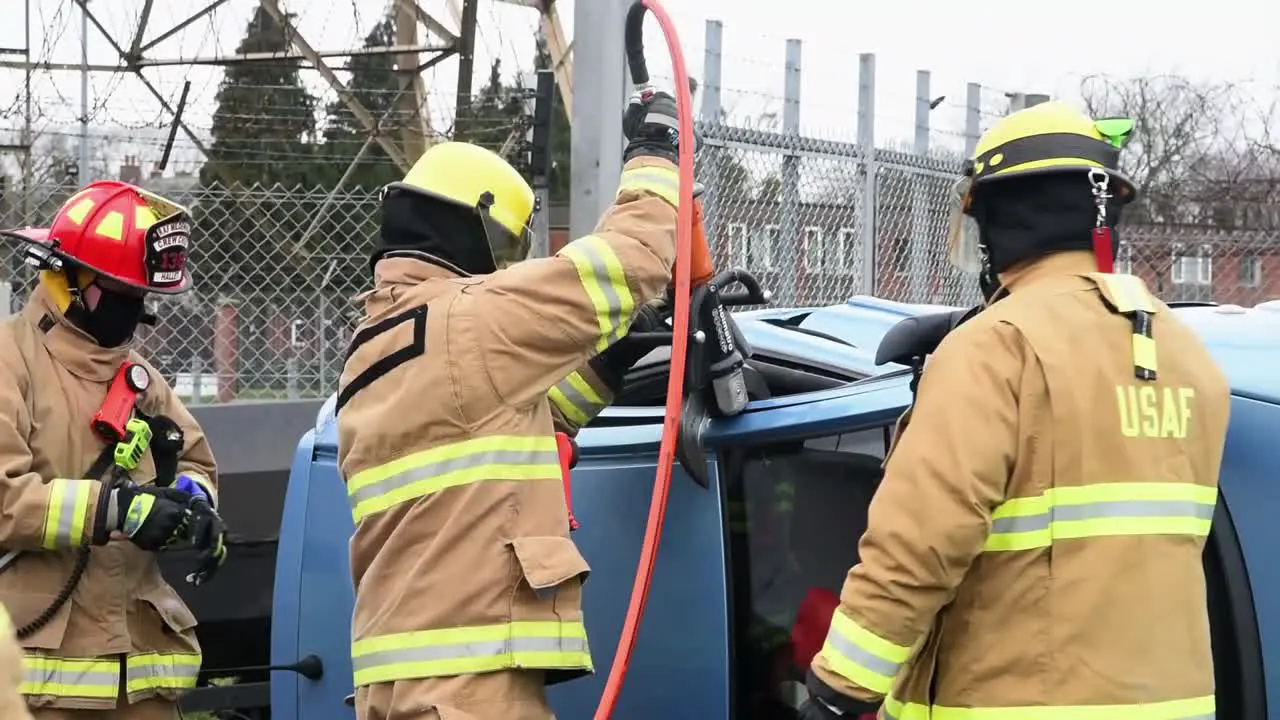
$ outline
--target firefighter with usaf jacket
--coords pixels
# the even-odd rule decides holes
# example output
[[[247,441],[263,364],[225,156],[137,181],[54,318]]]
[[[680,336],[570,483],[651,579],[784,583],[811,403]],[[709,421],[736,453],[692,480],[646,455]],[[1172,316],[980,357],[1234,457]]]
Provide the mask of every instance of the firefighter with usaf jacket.
[[[1120,150],[1134,126],[1130,119],[1091,120],[1061,102],[1049,102],[1009,115],[982,137],[958,189],[951,236],[952,259],[980,272],[987,306],[944,337],[923,373],[914,410],[892,447],[859,547],[860,562],[849,571],[826,640],[810,669],[804,720],[853,717],[872,712],[897,720],[1189,720],[1215,717],[1215,692],[1202,553],[1215,508],[1229,404],[1229,386],[1199,339],[1134,276],[1110,272],[1116,256],[1115,225],[1136,190],[1117,170]]]
[[[0,323],[0,600],[12,618],[23,650],[21,691],[36,720],[172,720],[178,717],[177,699],[195,684],[202,657],[194,634],[195,618],[161,576],[155,553],[165,548],[195,546],[200,554],[189,580],[197,584],[214,574],[225,556],[222,524],[216,513],[216,466],[200,427],[160,375],[130,348],[137,325],[154,320],[145,310],[145,295],[181,293],[191,286],[186,264],[191,222],[184,208],[124,182],[102,181],[87,185],[62,205],[49,228],[4,232],[24,245],[28,261],[40,269],[39,282],[22,312]]]
[[[401,182],[388,186],[383,197],[380,245],[373,256],[374,288],[363,296],[365,316],[351,343],[337,398],[339,461],[357,526],[350,548],[356,597],[352,631],[356,713],[359,720],[546,720],[553,717],[543,687],[594,671],[581,611],[581,587],[590,569],[569,535],[568,513],[554,430],[572,430],[597,414],[620,388],[624,370],[644,352],[643,341],[628,342],[628,331],[658,329],[654,303],[671,281],[676,245],[678,191],[676,106],[669,94],[633,98],[622,124],[629,140],[616,201],[591,234],[569,243],[553,257],[526,260],[535,195],[517,171],[494,153],[466,143],[444,143],[427,150]],[[692,273],[696,283],[710,275],[706,242],[694,243]]]

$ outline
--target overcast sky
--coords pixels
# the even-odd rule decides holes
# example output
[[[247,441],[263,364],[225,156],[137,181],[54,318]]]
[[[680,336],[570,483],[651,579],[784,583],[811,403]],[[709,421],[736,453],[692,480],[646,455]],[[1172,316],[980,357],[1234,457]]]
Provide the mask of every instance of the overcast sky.
[[[702,74],[705,20],[724,21],[724,103],[737,119],[781,112],[785,39],[802,39],[802,123],[808,133],[836,139],[854,140],[859,52],[877,53],[877,136],[881,143],[912,138],[916,69],[933,70],[933,94],[948,97],[933,115],[935,143],[954,145],[960,143],[966,82],[982,82],[988,108],[997,108],[1005,91],[1045,92],[1072,100],[1083,75],[1098,73],[1127,76],[1175,72],[1198,79],[1243,83],[1263,102],[1271,103],[1280,84],[1280,3],[1275,0],[1218,0],[1195,11],[1164,0],[1122,0],[1118,3],[1031,7],[1015,0],[972,0],[966,3],[920,0],[875,3],[823,0],[667,0],[666,5],[677,20],[691,71]],[[152,136],[167,123],[157,103],[131,74],[93,73],[90,79],[90,114],[95,134],[129,128],[134,136]],[[490,57],[501,56],[508,71],[531,71],[537,15],[533,10],[481,0],[476,83],[482,83]],[[298,13],[300,30],[317,50],[356,46],[383,12],[385,0],[314,1],[282,0],[283,6]],[[255,0],[233,0],[150,51],[150,58],[184,58],[232,53],[256,4]],[[71,0],[30,0],[33,56],[42,61],[79,63],[80,14]],[[74,134],[80,99],[79,73],[38,71],[34,77],[37,128],[51,134]],[[193,82],[188,117],[195,128],[207,128],[221,71],[215,67],[176,66],[145,71],[162,94],[175,102],[185,77]],[[128,45],[144,0],[90,0],[90,6],[122,45]],[[146,36],[149,40],[205,4],[204,0],[157,1]],[[437,112],[448,115],[457,62],[445,62],[431,72],[431,101]],[[7,11],[0,29],[0,47],[18,48],[24,45],[21,0],[2,0]],[[112,64],[117,60],[109,44],[90,27],[89,63]],[[22,72],[0,69],[0,98],[13,98],[21,93]],[[22,103],[0,100],[0,128],[21,127]],[[116,153],[131,151],[153,160],[159,155],[158,141],[147,139]],[[654,75],[670,72],[656,35],[650,42]],[[455,27],[444,0],[421,0],[423,8]],[[573,37],[573,0],[558,0],[567,35]],[[309,71],[307,80],[319,93],[326,90],[319,76]],[[194,151],[187,145],[178,154],[194,163]],[[0,130],[1,144],[18,138]]]

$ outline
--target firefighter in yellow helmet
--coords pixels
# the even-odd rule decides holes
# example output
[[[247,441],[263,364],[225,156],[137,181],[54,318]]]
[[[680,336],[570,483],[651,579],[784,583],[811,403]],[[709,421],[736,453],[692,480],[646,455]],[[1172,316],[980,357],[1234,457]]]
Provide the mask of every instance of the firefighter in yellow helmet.
[[[20,690],[24,675],[22,649],[17,640],[12,622],[4,606],[0,604],[0,717],[9,720],[32,720]]]
[[[580,606],[588,566],[572,540],[554,430],[572,431],[600,411],[620,388],[624,371],[649,348],[626,337],[630,330],[658,329],[652,305],[672,280],[678,199],[676,105],[668,94],[633,100],[623,122],[629,141],[617,199],[593,233],[569,243],[553,257],[526,260],[535,194],[516,170],[489,150],[461,142],[435,145],[383,196],[380,240],[373,257],[374,288],[363,296],[365,315],[350,345],[337,396],[339,462],[357,525],[350,549],[356,593],[352,648],[357,715],[360,720],[545,720],[551,717],[543,685],[579,677],[593,668]],[[694,261],[710,267],[706,244],[693,248]]]
[[[21,312],[0,322],[0,600],[14,620],[23,650],[23,694],[35,720],[175,720],[180,696],[195,686],[201,663],[195,618],[161,574],[156,552],[194,543],[202,554],[189,580],[197,584],[215,572],[225,556],[224,534],[216,510],[216,464],[202,429],[161,375],[137,353],[132,341],[138,325],[148,321],[147,295],[184,293],[192,284],[186,261],[192,223],[186,209],[135,186],[112,180],[88,184],[64,203],[48,228],[0,232],[24,245],[26,258],[40,270],[40,281]]]
[[[968,217],[972,231],[957,226],[952,237],[970,244],[990,299],[985,308],[944,337],[923,372],[915,407],[892,448],[859,545],[859,561],[849,572],[824,645],[811,666],[804,720],[853,717],[872,712],[897,720],[1043,720],[1057,718],[1188,720],[1215,716],[1214,677],[1201,555],[1213,516],[1229,406],[1228,384],[1201,342],[1137,277],[1098,272],[1114,258],[1095,255],[1117,220],[1135,188],[1117,170],[1120,148],[1133,124],[1126,120],[1091,120],[1063,103],[1050,102],[1004,117],[980,140],[963,184],[957,221]]]

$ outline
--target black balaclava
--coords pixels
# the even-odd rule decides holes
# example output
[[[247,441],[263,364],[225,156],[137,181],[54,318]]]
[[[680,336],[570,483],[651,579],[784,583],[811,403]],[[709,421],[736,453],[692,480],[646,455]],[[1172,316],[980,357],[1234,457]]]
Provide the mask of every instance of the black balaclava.
[[[986,182],[973,197],[972,214],[978,224],[981,242],[986,253],[991,275],[982,281],[984,296],[991,297],[999,284],[994,275],[1007,271],[1019,263],[1052,253],[1073,250],[1093,250],[1092,231],[1097,225],[1097,209],[1086,169],[1078,171],[1026,176]],[[1114,228],[1113,256],[1118,247],[1119,235],[1114,229],[1120,220],[1122,201],[1116,196],[1108,202],[1107,225]],[[1118,183],[1113,180],[1110,185],[1115,194]]]
[[[447,269],[471,275],[482,275],[497,271],[481,212],[407,190],[390,190],[383,200],[381,228],[377,246],[371,258],[371,265],[389,254],[406,254],[419,255]]]
[[[99,297],[94,309],[89,310],[82,291],[73,294],[72,302],[65,314],[70,322],[93,338],[98,345],[105,348],[119,347],[131,341],[139,324],[151,324],[155,319],[146,312],[144,297],[124,294],[107,289],[95,281],[90,283],[98,289]],[[76,274],[72,271],[67,278],[69,286],[78,287]]]

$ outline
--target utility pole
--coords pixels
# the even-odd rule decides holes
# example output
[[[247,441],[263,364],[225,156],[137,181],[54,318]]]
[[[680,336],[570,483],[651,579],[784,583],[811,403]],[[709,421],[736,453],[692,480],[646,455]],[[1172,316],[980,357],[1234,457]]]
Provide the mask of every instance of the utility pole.
[[[457,49],[459,60],[458,78],[456,85],[455,120],[454,129],[455,137],[465,126],[466,119],[470,115],[474,69],[475,38],[478,20],[478,0],[463,0]]]
[[[530,253],[531,257],[548,257],[551,253],[549,231],[550,198],[549,194],[550,174],[552,167],[552,152],[551,148],[554,118],[554,106],[556,91],[556,73],[554,69],[542,69],[537,72],[537,85],[533,115],[531,163],[532,184],[539,211],[535,214],[534,243]]]
[[[415,161],[424,153],[427,132],[423,112],[424,93],[421,75],[418,71],[420,54],[407,52],[397,56],[396,67],[398,82],[397,112],[402,150],[411,163]],[[418,43],[417,10],[414,0],[396,0],[395,42],[397,46],[416,47]]]
[[[77,183],[81,185],[86,184],[90,179],[89,116],[89,72],[88,49],[88,20],[89,12],[87,6],[88,0],[80,0],[82,14],[81,35],[81,117],[78,176]]]

